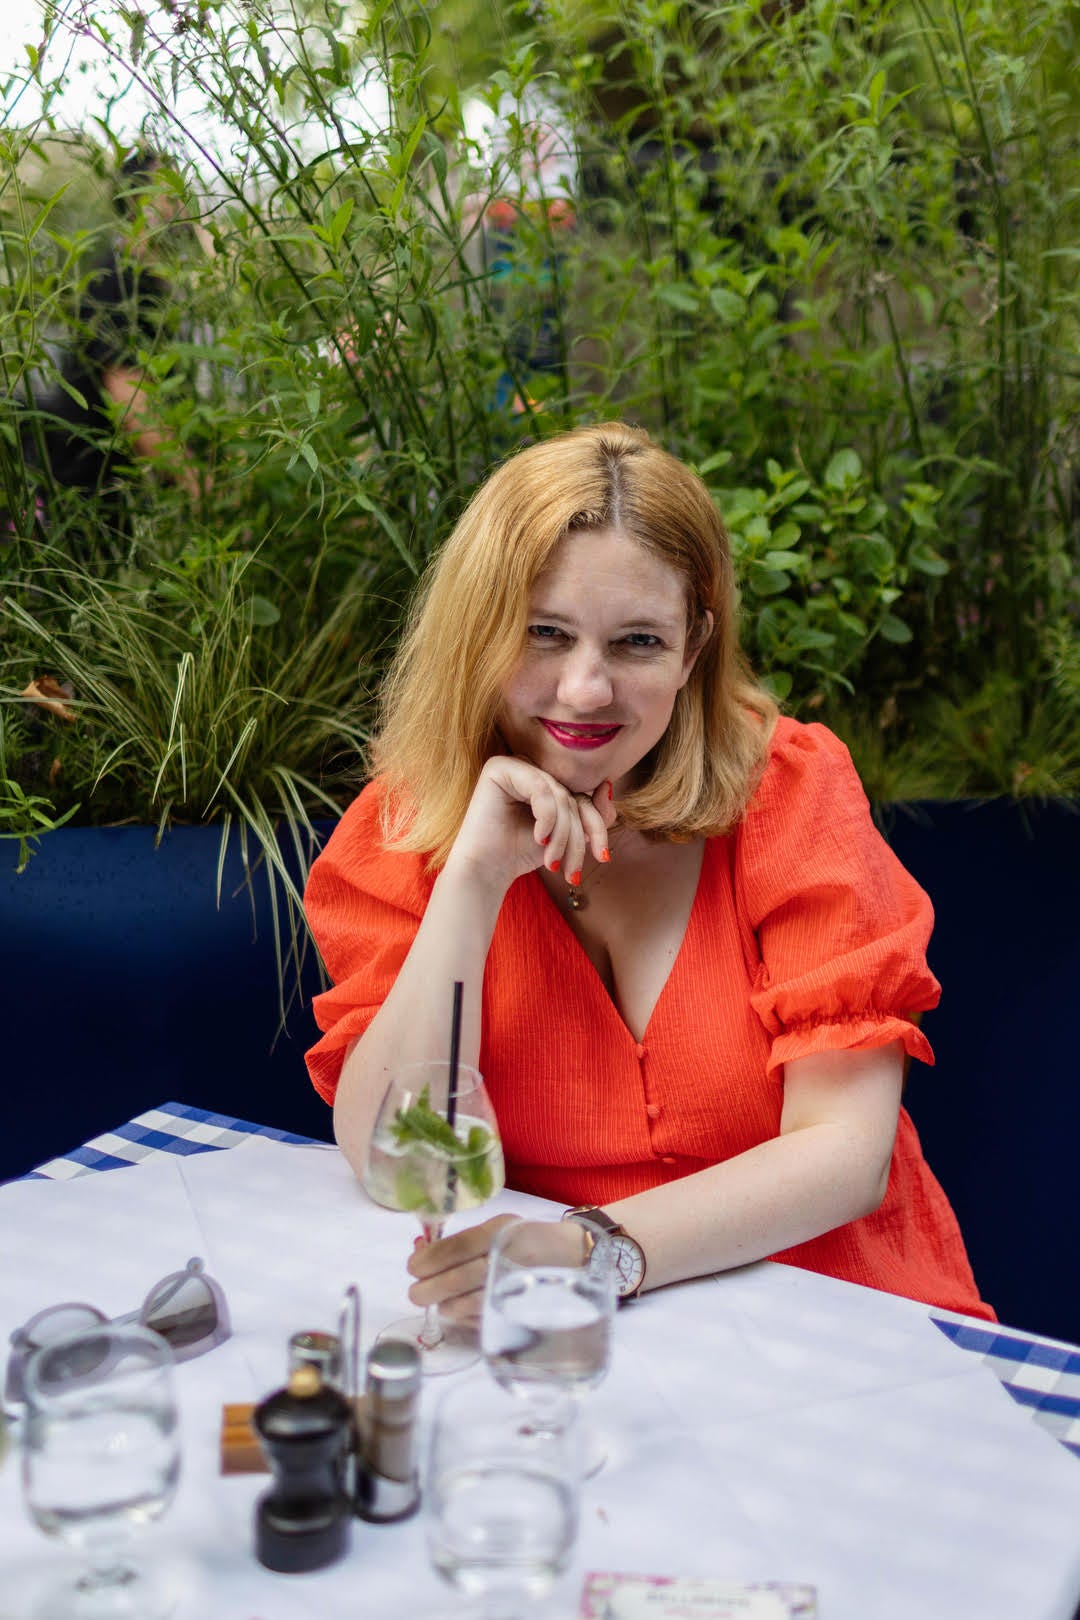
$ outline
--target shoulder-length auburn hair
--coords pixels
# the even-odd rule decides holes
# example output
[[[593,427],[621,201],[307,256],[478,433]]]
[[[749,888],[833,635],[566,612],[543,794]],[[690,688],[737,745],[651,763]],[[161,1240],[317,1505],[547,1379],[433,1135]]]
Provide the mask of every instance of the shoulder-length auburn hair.
[[[479,487],[420,584],[401,642],[382,690],[381,720],[371,751],[372,766],[387,780],[384,834],[394,847],[429,854],[433,868],[443,864],[463,821],[480,769],[498,748],[497,723],[504,686],[524,652],[530,592],[562,537],[571,531],[619,529],[676,570],[686,582],[689,643],[703,642],[692,673],[679,692],[667,731],[645,763],[644,779],[618,803],[622,823],[677,841],[727,832],[741,817],[761,771],[777,710],[772,698],[750,678],[740,651],[736,627],[736,593],[729,538],[703,481],[640,430],[609,422],[577,429],[532,445],[509,458]]]

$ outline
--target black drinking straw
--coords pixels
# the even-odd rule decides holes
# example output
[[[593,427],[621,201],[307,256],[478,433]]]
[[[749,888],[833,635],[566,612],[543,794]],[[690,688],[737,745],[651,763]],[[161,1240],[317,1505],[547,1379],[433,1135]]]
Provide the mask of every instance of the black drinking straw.
[[[453,1001],[447,1106],[447,1120],[451,1127],[455,1126],[457,1101],[463,986],[462,981],[454,981],[453,990]]]
[[[456,1118],[463,986],[462,981],[454,981],[451,1035],[446,1115],[449,1126],[454,1130]],[[452,1212],[456,1197],[457,1175],[456,1167],[452,1162],[448,1168],[446,1199],[446,1211]]]

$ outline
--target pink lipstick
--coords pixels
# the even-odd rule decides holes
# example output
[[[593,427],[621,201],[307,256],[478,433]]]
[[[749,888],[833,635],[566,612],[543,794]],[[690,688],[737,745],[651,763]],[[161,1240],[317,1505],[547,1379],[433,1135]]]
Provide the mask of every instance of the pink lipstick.
[[[540,723],[548,733],[560,746],[575,750],[593,750],[601,748],[611,742],[622,728],[620,724],[578,724],[554,722],[541,717]]]

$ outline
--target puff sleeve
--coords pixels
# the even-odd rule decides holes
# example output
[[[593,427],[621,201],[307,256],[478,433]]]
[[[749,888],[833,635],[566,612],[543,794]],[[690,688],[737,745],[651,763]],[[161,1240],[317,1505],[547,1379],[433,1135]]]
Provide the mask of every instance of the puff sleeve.
[[[324,849],[312,866],[304,898],[306,915],[334,986],[313,999],[313,1012],[323,1037],[305,1055],[311,1081],[326,1101],[333,1103],[347,1046],[366,1030],[391,989],[411,947],[434,885],[421,857],[384,849],[380,819],[382,791],[379,781],[369,784],[345,813]]]
[[[777,724],[766,769],[739,831],[735,865],[736,903],[756,936],[758,960],[750,1002],[773,1041],[767,1068],[772,1075],[793,1059],[828,1049],[868,1049],[901,1038],[908,1054],[933,1064],[932,1050],[911,1016],[936,1005],[941,990],[924,956],[934,920],[931,901],[890,850],[874,826],[866,798],[846,748],[826,727],[783,719]]]

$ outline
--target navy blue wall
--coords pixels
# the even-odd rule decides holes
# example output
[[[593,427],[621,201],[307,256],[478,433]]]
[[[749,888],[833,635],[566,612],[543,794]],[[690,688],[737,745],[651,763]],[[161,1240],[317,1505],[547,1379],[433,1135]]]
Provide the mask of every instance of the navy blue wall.
[[[236,894],[244,875],[235,841],[225,871],[220,912],[216,909],[215,880],[219,834],[214,828],[176,828],[155,852],[149,828],[65,829],[43,839],[24,874],[14,875],[14,844],[0,843],[0,1024],[4,1103],[0,1118],[0,1179],[16,1175],[161,1101],[175,1100],[330,1140],[330,1110],[309,1085],[302,1057],[315,1032],[309,1005],[292,1012],[285,1034],[278,1034],[277,978],[264,875],[255,874],[256,917],[246,890]],[[304,981],[308,992],[318,987],[313,960]]]
[[[941,1004],[922,1024],[935,1051],[936,1067],[912,1064],[906,1099],[927,1156],[957,1211],[981,1291],[1005,1322],[1080,1342],[1080,1284],[1076,1260],[1080,1230],[1077,1148],[1080,1143],[1080,995],[1080,808],[1061,804],[1025,810],[1009,801],[893,808],[887,824],[891,845],[934,900],[937,920],[929,959],[944,988]]]
[[[148,829],[65,830],[44,839],[26,874],[13,875],[14,845],[0,843],[0,994],[4,1104],[0,1121],[0,1179],[22,1172],[163,1100],[171,1099],[330,1139],[330,1111],[309,1086],[301,1054],[315,1033],[309,1006],[293,1011],[287,1033],[277,1038],[276,974],[263,878],[257,877],[258,937],[253,939],[249,897],[232,895],[243,875],[235,850],[229,863],[220,914],[215,912],[214,883],[218,834],[212,829],[175,829],[155,853]],[[934,900],[938,918],[930,960],[944,987],[943,1002],[923,1023],[939,1060],[933,1070],[913,1063],[906,1098],[928,1155],[960,1217],[982,1292],[1008,1323],[1080,1341],[1076,1149],[1080,1138],[1077,990],[1080,980],[1080,816],[1061,806],[1026,812],[1007,802],[897,808],[888,815],[888,837]],[[318,987],[312,966],[305,981],[308,993]]]

